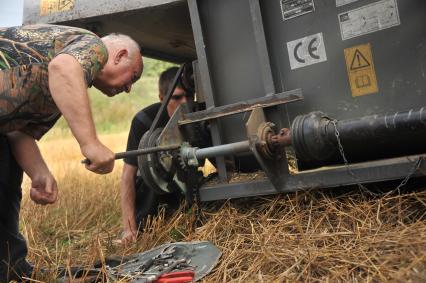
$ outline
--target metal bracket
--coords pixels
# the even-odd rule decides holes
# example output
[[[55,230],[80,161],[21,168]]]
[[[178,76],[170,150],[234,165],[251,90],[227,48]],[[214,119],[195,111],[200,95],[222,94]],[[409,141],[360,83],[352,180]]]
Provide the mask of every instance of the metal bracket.
[[[186,105],[180,105],[174,113],[164,128],[162,132],[158,138],[158,145],[161,146],[167,146],[175,144],[181,144],[185,141],[179,129],[178,122],[182,117],[184,113],[188,113],[188,109],[187,109]]]
[[[287,160],[285,153],[282,154],[281,158],[277,159],[268,159],[264,157],[259,153],[258,149],[259,143],[261,140],[258,129],[266,123],[266,119],[263,108],[260,107],[253,110],[250,116],[246,125],[247,134],[251,150],[255,157],[273,185],[277,191],[283,190],[290,174],[289,172]]]
[[[261,107],[263,108],[275,106],[303,100],[303,97],[301,89],[296,89],[294,90],[288,91],[281,93],[264,96],[258,98],[252,99],[245,101],[222,106],[210,108],[205,110],[189,113],[183,115],[183,119],[179,121],[179,125],[182,125],[207,120],[211,120],[245,112],[251,111],[256,108]]]

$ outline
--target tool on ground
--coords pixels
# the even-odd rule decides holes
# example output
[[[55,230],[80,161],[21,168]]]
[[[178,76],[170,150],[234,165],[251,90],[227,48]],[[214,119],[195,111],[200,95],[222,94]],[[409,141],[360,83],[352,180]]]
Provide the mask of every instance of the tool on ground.
[[[195,272],[190,270],[186,271],[181,271],[173,272],[161,275],[155,283],[183,283],[194,282]]]
[[[112,282],[116,282],[123,279],[136,283],[180,283],[195,282],[206,276],[214,267],[217,263],[221,255],[221,251],[210,242],[206,241],[195,242],[181,242],[164,244],[145,252],[131,255],[123,258],[122,256],[116,257],[105,258],[102,263],[92,268],[79,267],[77,270],[73,269],[69,272],[64,272],[59,274],[57,282],[62,283],[79,280],[91,279],[93,274],[95,278],[103,278]],[[89,282],[94,282],[97,280],[92,280]]]
[[[163,269],[163,270],[158,272],[157,274],[148,276],[146,278],[147,282],[151,283],[152,282],[158,282],[157,280],[164,275],[167,275],[180,264],[182,263],[186,263],[186,259],[180,259],[174,261],[168,266]]]

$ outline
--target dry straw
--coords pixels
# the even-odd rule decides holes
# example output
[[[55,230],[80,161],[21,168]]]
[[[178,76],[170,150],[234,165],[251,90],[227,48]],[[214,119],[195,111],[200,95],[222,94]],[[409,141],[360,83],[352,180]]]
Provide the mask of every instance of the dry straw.
[[[194,228],[196,221],[194,210],[188,211],[182,208],[166,220],[163,213],[147,222],[145,232],[139,235],[137,243],[128,247],[123,247],[115,242],[121,233],[121,224],[119,202],[119,190],[120,166],[109,176],[94,176],[84,171],[76,161],[65,168],[58,165],[58,182],[61,188],[60,199],[56,205],[48,207],[37,207],[24,195],[21,227],[31,246],[29,259],[37,265],[55,270],[60,266],[82,265],[89,266],[112,255],[122,256],[144,251],[166,242],[177,241],[210,240],[221,249],[223,255],[217,266],[203,282],[426,282],[426,192],[421,190],[401,193],[384,193],[374,196],[353,188],[313,191],[203,204],[201,226]],[[37,272],[36,280],[54,282],[54,272],[46,273]],[[60,159],[57,164],[65,164]]]

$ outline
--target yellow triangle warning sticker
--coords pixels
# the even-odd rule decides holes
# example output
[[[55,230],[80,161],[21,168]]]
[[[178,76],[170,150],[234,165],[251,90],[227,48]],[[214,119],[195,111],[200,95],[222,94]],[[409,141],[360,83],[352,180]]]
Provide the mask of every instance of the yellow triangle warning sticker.
[[[350,70],[355,70],[365,68],[370,66],[370,64],[368,60],[366,58],[360,51],[359,49],[356,49],[354,53],[351,65]]]
[[[368,43],[344,49],[344,52],[348,76],[351,92],[353,97],[360,96],[368,94],[376,93],[379,91],[378,86],[374,65],[372,53],[371,49],[371,45]]]

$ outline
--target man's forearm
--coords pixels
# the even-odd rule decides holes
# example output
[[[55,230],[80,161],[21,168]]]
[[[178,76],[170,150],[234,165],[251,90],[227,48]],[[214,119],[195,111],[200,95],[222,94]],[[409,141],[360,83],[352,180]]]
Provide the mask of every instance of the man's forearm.
[[[125,184],[127,185],[121,185],[127,187],[123,190],[122,186],[122,190],[121,201],[122,217],[124,228],[130,230],[136,230],[135,207],[135,197],[134,186],[129,185]]]
[[[36,174],[45,173],[49,172],[50,173],[48,168],[42,157],[35,139],[19,131],[15,131],[10,133],[7,135],[11,145],[13,153],[17,162],[28,176],[32,179],[34,178]]]
[[[135,180],[137,168],[131,165],[124,164],[123,168],[123,172],[121,180],[121,193],[120,191],[121,199],[121,204],[123,223],[125,229],[133,231],[137,229],[136,225],[135,214],[135,200],[136,196],[135,191]]]
[[[52,96],[57,106],[65,118],[79,144],[82,153],[91,163],[84,166],[89,170],[99,174],[105,174],[111,172],[114,167],[114,153],[100,142],[97,137],[90,107],[86,84],[84,80],[83,69],[75,58],[66,54],[60,54],[49,63],[49,88]]]
[[[97,140],[96,132],[93,120],[88,96],[86,82],[85,84],[83,70],[77,60],[69,54],[60,54],[49,63],[49,88],[52,96],[57,106],[66,120],[81,147]]]
[[[30,178],[31,180],[30,197],[35,203],[43,205],[54,203],[57,199],[58,194],[57,183],[44,161],[42,157],[36,142],[33,138],[19,131],[8,133],[8,138],[12,148],[13,153],[17,162]]]

